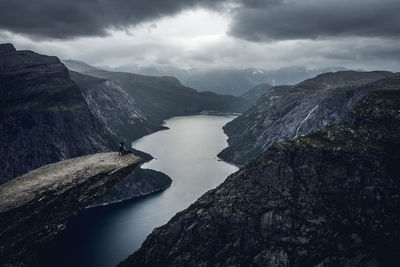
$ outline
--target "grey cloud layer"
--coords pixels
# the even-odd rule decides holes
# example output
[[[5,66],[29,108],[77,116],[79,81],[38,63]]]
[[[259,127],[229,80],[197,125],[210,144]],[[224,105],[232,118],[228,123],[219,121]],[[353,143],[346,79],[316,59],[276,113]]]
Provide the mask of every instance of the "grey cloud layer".
[[[240,8],[234,16],[230,32],[233,36],[252,41],[284,40],[295,39],[314,39],[319,37],[342,36],[356,36],[373,37],[378,36],[387,37],[400,36],[400,1],[396,0],[310,0],[298,0],[291,2],[287,2],[279,4],[262,9],[249,6],[244,6]]]
[[[117,28],[122,29],[126,27],[166,16],[173,15],[183,10],[199,6],[214,9],[221,9],[228,4],[236,4],[233,14],[231,27],[229,33],[238,38],[255,41],[315,38],[329,36],[400,36],[400,1],[396,0],[263,0],[105,0],[37,0],[33,1],[19,0],[0,0],[0,29],[26,34],[37,37],[46,37],[64,39],[80,36],[104,36],[108,29]]]
[[[400,49],[400,0],[394,0],[78,0],[0,0],[0,42],[14,42],[20,48],[33,50],[66,58],[75,58],[94,64],[110,64],[116,66],[133,62],[144,65],[149,64],[171,65],[176,67],[189,66],[255,66],[272,69],[294,65],[301,65],[312,67],[344,66],[350,68],[385,69],[399,71]],[[166,40],[165,36],[144,36],[139,34],[126,41],[122,41],[111,35],[99,42],[97,38],[78,38],[70,41],[71,37],[88,36],[102,36],[107,34],[107,29],[128,27],[178,13],[197,6],[224,11],[231,15],[230,36],[223,36],[220,40],[200,45],[188,50],[178,41]],[[61,40],[40,40],[40,38],[57,38]],[[28,38],[19,34],[27,34]]]
[[[185,9],[200,6],[218,9],[221,4],[231,2],[231,0],[220,0],[216,1],[210,0],[33,0],[29,1],[25,0],[0,0],[0,29],[21,33],[37,37],[46,37],[64,39],[80,36],[102,36],[106,34],[107,29],[114,28],[122,28],[165,16],[173,15]]]

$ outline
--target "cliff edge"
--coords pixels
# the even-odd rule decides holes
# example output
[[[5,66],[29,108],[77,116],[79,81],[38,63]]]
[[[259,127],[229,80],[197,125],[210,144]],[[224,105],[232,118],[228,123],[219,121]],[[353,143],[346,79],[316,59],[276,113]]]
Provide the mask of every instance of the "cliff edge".
[[[71,159],[44,166],[0,185],[0,242],[0,264],[20,262],[21,257],[28,253],[37,245],[50,239],[65,228],[68,219],[90,204],[105,193],[107,189],[132,172],[135,167],[140,163],[141,159],[133,155],[119,156],[116,152],[95,154]]]

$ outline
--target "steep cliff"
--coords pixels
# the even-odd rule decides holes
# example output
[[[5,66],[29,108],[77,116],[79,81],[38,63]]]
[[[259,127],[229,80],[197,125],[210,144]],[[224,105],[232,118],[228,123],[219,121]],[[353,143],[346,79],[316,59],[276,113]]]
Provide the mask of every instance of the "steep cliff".
[[[259,157],[231,176],[217,188],[206,193],[187,209],[177,214],[165,225],[154,230],[139,250],[119,266],[397,266],[400,247],[400,138],[400,90],[373,91],[351,111],[347,121],[298,139],[273,145]]]
[[[132,98],[138,100],[137,103],[149,119],[161,121],[172,116],[185,115],[193,113],[197,113],[206,110],[210,110],[224,112],[243,112],[249,108],[248,102],[242,98],[225,95],[219,95],[209,92],[198,92],[191,88],[183,86],[175,77],[160,77],[140,75],[132,73],[122,72],[114,72],[98,69],[82,62],[69,60],[63,61],[70,70],[82,73],[88,75],[113,81],[126,91]]]
[[[278,141],[287,140],[315,131],[342,120],[346,115],[349,109],[371,90],[381,88],[380,84],[365,85],[375,81],[393,76],[392,72],[364,72],[343,71],[339,72],[322,74],[293,86],[281,86],[270,88],[258,101],[256,105],[225,126],[224,131],[229,137],[228,141],[229,147],[220,153],[219,158],[241,165],[245,164],[259,155],[270,146]],[[393,81],[387,81],[388,85]]]
[[[124,201],[125,200],[147,195],[164,190],[170,186],[173,180],[167,175],[161,172],[149,169],[136,168],[132,173],[122,179],[107,191],[102,197],[91,203],[91,207]]]
[[[106,192],[108,188],[130,173],[140,163],[140,158],[130,155],[122,157],[114,152],[84,156],[47,165],[0,185],[0,264],[17,263],[26,260],[25,256],[30,254],[37,245],[50,239],[65,228],[68,219],[76,214]]]
[[[142,136],[163,128],[159,123],[151,122],[134,100],[114,82],[68,71],[58,58],[42,55],[29,51],[18,51],[10,44],[1,44],[0,49],[0,153],[2,157],[0,163],[0,184],[5,182],[17,176],[44,165],[66,159],[93,153],[116,150],[120,141],[125,141],[128,146],[132,141]],[[104,203],[118,201],[167,188],[171,182],[170,178],[155,171],[149,170],[139,170],[116,184],[107,195]],[[138,151],[133,151],[148,160],[150,156]]]
[[[70,71],[70,77],[79,88],[90,110],[94,117],[95,117],[104,124],[106,129],[113,135],[121,140],[123,140],[128,144],[137,139],[143,136],[164,128],[158,123],[150,121],[139,106],[136,101],[125,92],[122,88],[112,81],[93,77]]]
[[[10,44],[0,44],[0,51],[0,153],[2,157],[0,164],[0,183],[27,172],[42,165],[69,158],[102,151],[107,151],[113,144],[109,133],[102,123],[92,115],[80,90],[69,77],[68,69],[57,58],[38,54],[30,51],[18,51]]]

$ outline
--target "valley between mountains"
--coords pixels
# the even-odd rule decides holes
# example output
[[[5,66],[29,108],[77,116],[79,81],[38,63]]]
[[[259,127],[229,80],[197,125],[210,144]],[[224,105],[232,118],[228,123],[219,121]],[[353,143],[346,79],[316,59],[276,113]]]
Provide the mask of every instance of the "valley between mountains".
[[[388,71],[342,71],[321,73],[294,84],[273,85],[243,73],[248,82],[236,82],[235,93],[227,94],[220,80],[229,75],[216,73],[199,86],[200,80],[184,81],[198,87],[189,88],[172,76],[153,76],[94,67],[80,61],[66,60],[25,50],[16,50],[12,43],[0,44],[0,217],[0,266],[38,266],[36,251],[38,247],[50,242],[67,227],[68,221],[87,208],[118,203],[170,189],[174,186],[174,177],[153,169],[141,168],[144,163],[159,160],[146,152],[133,149],[134,155],[121,156],[116,152],[121,141],[129,150],[132,143],[153,133],[169,129],[163,124],[167,119],[198,114],[238,115],[222,127],[229,146],[211,156],[213,162],[220,160],[241,167],[238,171],[221,180],[218,186],[207,191],[189,206],[152,231],[140,248],[125,259],[121,258],[120,266],[391,266],[397,261],[400,245],[400,142],[400,74]],[[199,139],[203,147],[209,140]],[[207,92],[202,89],[218,84]]]

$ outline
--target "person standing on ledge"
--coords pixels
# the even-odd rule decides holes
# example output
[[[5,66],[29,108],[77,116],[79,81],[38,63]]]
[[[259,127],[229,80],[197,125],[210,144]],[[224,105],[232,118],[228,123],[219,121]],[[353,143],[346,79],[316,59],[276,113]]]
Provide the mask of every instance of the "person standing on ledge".
[[[121,142],[119,148],[119,155],[123,156],[127,154],[131,154],[133,152],[129,150],[126,150],[125,146],[124,148],[124,144],[125,143]]]

